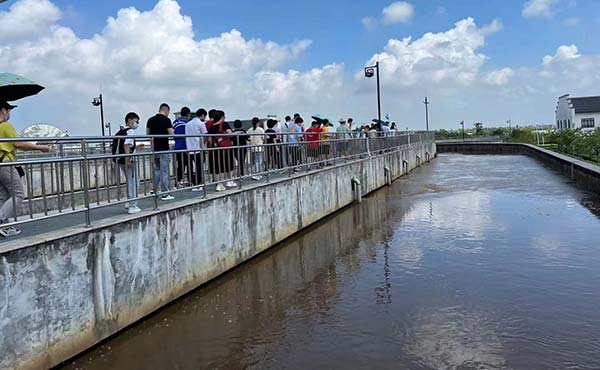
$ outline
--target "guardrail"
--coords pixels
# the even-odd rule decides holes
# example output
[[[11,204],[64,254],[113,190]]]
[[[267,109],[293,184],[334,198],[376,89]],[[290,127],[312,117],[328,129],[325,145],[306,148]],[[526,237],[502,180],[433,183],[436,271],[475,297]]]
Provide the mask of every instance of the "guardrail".
[[[43,157],[31,157],[11,162],[0,163],[0,171],[7,173],[4,181],[19,182],[24,185],[23,192],[7,192],[1,196],[10,209],[10,217],[0,227],[8,227],[79,212],[85,215],[85,225],[91,226],[91,210],[118,204],[136,204],[138,200],[152,198],[155,210],[159,208],[160,200],[178,192],[193,190],[201,197],[207,197],[207,187],[217,185],[217,191],[229,188],[243,188],[245,180],[268,181],[274,176],[292,176],[296,173],[399,149],[412,144],[435,140],[432,133],[379,133],[374,137],[328,134],[328,140],[306,141],[307,134],[274,134],[256,135],[235,133],[227,135],[126,136],[138,142],[150,142],[156,139],[166,139],[200,138],[201,150],[181,150],[155,151],[152,146],[126,154],[113,155],[110,150],[113,139],[124,139],[124,136],[102,137],[77,137],[0,139],[0,142],[33,141],[43,144],[52,145],[51,153]],[[244,137],[260,136],[258,141],[265,140],[261,145],[235,145]],[[232,139],[234,146],[218,147],[211,145],[224,138]],[[161,188],[161,162],[163,172],[167,174],[165,183]]]

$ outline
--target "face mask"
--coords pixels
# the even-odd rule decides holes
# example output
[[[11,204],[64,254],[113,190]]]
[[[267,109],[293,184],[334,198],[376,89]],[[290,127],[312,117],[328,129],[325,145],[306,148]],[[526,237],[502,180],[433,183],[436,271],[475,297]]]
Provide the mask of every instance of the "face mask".
[[[132,125],[132,129],[137,130],[139,127],[139,123],[137,122]]]

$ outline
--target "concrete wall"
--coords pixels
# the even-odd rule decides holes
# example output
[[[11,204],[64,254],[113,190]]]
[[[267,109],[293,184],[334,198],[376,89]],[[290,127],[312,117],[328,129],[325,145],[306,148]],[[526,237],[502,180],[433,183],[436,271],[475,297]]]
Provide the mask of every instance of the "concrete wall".
[[[528,144],[505,143],[440,143],[437,146],[439,153],[487,154],[513,154],[526,155],[530,156],[570,177],[575,183],[585,189],[600,193],[600,167],[581,160],[532,145]]]
[[[209,200],[181,202],[159,211],[152,211],[108,222],[91,229],[77,228],[69,232],[61,231],[61,236],[41,235],[27,246],[10,245],[0,248],[0,328],[0,369],[41,369],[53,366],[77,354],[184,294],[254,256],[322,218],[353,202],[351,179],[360,178],[363,193],[367,194],[387,184],[384,168],[389,168],[394,179],[436,155],[436,144],[431,142],[402,148],[396,151],[359,160],[225,194],[213,195]]]

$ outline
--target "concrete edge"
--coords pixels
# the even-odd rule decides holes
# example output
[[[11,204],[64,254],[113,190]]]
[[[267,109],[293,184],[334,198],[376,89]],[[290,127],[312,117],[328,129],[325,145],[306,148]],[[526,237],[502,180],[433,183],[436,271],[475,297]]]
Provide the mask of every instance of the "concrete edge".
[[[251,190],[287,181],[291,179],[303,177],[324,171],[347,166],[357,163],[384,156],[390,153],[383,153],[364,158],[359,158],[341,163],[337,163],[331,166],[299,173],[295,173],[291,176],[283,178],[277,178],[267,182],[253,183],[241,189],[233,189],[218,193],[207,194],[206,198],[191,199],[164,204],[159,210],[147,210],[135,215],[129,215],[125,213],[118,216],[95,221],[89,228],[84,225],[72,226],[62,229],[20,239],[13,240],[0,244],[0,254],[37,246],[46,243],[113,226],[121,223],[144,218],[190,206],[195,205]],[[402,150],[410,147],[413,145],[407,145],[398,148],[397,150]],[[79,213],[84,214],[85,210]]]

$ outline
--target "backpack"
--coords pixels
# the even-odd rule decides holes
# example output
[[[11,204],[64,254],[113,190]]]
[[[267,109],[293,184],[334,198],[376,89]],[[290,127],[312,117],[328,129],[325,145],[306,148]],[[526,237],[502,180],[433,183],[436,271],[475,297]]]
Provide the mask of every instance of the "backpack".
[[[216,139],[218,148],[219,147],[229,147],[233,146],[232,140],[230,136],[221,136]],[[225,134],[225,132],[223,129],[223,124],[222,122],[219,126],[218,134]]]
[[[125,154],[124,147],[125,140],[120,138],[114,138],[111,145],[112,155]],[[129,127],[121,127],[119,131],[114,136],[127,136],[127,132],[132,128]],[[125,158],[113,158],[113,162],[114,161],[120,164],[125,164]],[[135,150],[135,145],[134,148]]]

